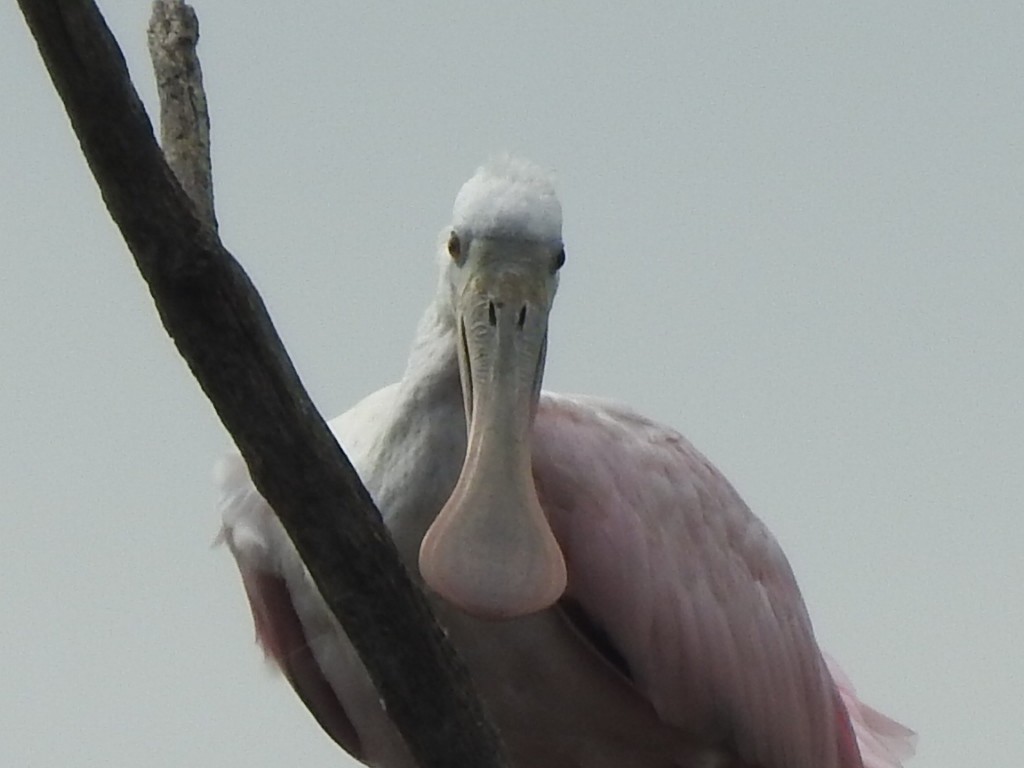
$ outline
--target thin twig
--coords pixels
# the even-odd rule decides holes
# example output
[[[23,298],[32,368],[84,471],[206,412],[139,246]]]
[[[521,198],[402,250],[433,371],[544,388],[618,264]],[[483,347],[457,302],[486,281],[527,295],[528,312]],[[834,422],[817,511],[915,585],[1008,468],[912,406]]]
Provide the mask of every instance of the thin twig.
[[[204,221],[216,230],[217,223],[215,214],[211,156],[210,121],[200,62],[196,49],[199,38],[199,23],[194,9],[181,0],[154,0],[148,31],[148,45],[156,79],[160,103],[161,146],[167,162]]]

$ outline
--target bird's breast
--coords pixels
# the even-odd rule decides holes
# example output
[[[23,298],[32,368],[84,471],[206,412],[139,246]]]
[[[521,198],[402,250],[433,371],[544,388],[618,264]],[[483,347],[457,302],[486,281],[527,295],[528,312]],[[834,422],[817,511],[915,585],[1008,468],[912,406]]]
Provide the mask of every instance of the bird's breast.
[[[479,694],[500,728],[516,764],[539,768],[571,765],[586,768],[660,768],[710,765],[709,759],[717,756],[711,751],[689,744],[678,730],[667,726],[615,666],[596,650],[557,607],[514,620],[497,622],[475,619],[435,599],[435,612],[471,673]]]

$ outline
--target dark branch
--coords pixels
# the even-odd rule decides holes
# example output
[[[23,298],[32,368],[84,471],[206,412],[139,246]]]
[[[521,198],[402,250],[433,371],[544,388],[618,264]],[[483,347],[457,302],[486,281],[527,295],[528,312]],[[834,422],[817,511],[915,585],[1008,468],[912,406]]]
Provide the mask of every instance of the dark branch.
[[[122,55],[96,6],[88,0],[18,0],[111,214],[119,227],[152,294],[164,324],[244,456],[256,486],[276,511],[331,610],[340,620],[367,667],[393,719],[422,768],[461,766],[476,768],[507,765],[496,734],[471,691],[469,676],[446,642],[424,598],[405,571],[366,490],[303,389],[255,289],[209,225],[205,225],[162,156],[145,111],[129,79]]]

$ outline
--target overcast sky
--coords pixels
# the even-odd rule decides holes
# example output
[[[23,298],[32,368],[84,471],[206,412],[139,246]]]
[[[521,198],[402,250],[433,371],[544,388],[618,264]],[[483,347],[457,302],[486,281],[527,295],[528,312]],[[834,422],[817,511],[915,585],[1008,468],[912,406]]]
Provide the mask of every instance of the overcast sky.
[[[552,321],[547,387],[614,397],[680,429],[717,463],[782,542],[800,581],[821,643],[846,667],[864,699],[920,732],[919,767],[1017,766],[1024,752],[1024,247],[1024,6],[1020,2],[704,3],[561,3],[448,4],[234,3],[199,1],[203,61],[212,114],[217,205],[224,241],[254,278],[317,404],[330,417],[400,374],[415,324],[434,287],[434,245],[460,183],[491,153],[514,149],[558,171],[568,257]],[[210,546],[218,527],[210,468],[230,441],[169,341],[86,167],[15,3],[0,5],[0,617],[0,766],[336,766],[340,754],[255,648],[248,610],[230,555]],[[145,44],[148,3],[110,0],[102,4],[151,112],[154,98]]]

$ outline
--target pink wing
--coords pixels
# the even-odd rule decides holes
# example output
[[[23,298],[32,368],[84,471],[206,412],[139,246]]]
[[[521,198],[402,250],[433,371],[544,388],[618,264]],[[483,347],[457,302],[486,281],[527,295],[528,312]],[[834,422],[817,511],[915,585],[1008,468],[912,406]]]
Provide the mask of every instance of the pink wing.
[[[663,719],[710,746],[719,746],[749,765],[771,768],[862,768],[849,716],[814,639],[811,624],[790,567],[775,540],[719,472],[680,435],[616,405],[594,399],[544,395],[535,421],[533,466],[538,492],[566,558],[569,576],[568,597],[575,600],[621,654],[633,681]]]
[[[223,495],[221,502],[225,520],[218,540],[226,543],[237,563],[252,613],[257,639],[267,656],[281,671],[322,728],[333,740],[357,759],[362,757],[363,751],[360,737],[331,684],[326,678],[311,646],[288,584],[289,571],[294,583],[305,578],[301,563],[286,542],[285,535],[269,507],[249,481],[245,464],[238,455],[233,454],[221,460],[217,472]]]
[[[837,692],[849,714],[859,745],[865,768],[888,768],[899,765],[914,754],[916,743],[916,734],[899,723],[878,712],[858,699],[853,685],[832,658],[825,653],[825,661],[837,688]]]
[[[284,579],[266,571],[245,568],[242,558],[236,557],[252,612],[258,640],[269,658],[274,661],[325,732],[338,744],[356,758],[361,757],[362,751],[358,735],[333,689],[324,676],[312,652]]]

